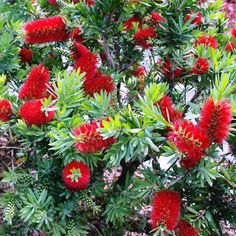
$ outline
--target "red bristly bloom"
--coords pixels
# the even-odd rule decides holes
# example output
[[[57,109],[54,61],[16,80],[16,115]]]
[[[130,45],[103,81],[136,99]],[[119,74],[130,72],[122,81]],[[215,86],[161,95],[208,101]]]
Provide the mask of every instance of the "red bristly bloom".
[[[231,35],[235,38],[236,38],[236,28],[233,28],[231,31]]]
[[[136,68],[135,69],[132,73],[133,76],[136,77],[143,77],[147,74],[146,73],[145,67],[140,66]]]
[[[197,13],[196,17],[191,21],[192,24],[196,24],[199,28],[201,26],[203,17],[202,14],[203,13]],[[189,14],[185,17],[184,22],[187,22],[192,16],[192,14]]]
[[[166,121],[171,122],[172,122],[179,119],[183,119],[183,117],[181,113],[173,108],[173,106],[171,98],[169,96],[165,95],[158,101],[154,103],[154,105],[159,106],[161,112],[163,117],[164,117]]]
[[[166,22],[166,20],[157,12],[152,12],[151,15],[152,21],[156,23],[162,22]]]
[[[161,68],[164,75],[167,80],[170,80],[172,77],[172,65],[171,60],[167,60],[167,61],[163,63],[163,62],[161,59],[159,62],[162,66],[162,68]],[[176,68],[173,72],[173,79],[177,78],[181,76],[183,72],[183,69],[179,68]]]
[[[197,42],[196,40],[196,45],[202,45],[202,44],[206,46],[213,47],[211,48],[217,49],[218,45],[218,43],[216,39],[212,36],[208,35],[209,36],[202,36],[198,37]]]
[[[136,17],[134,16],[130,18],[124,22],[124,28],[126,31],[130,31],[133,27],[135,22],[136,23],[138,24],[138,28],[141,28],[142,26],[142,19],[140,17]]]
[[[204,74],[208,72],[210,67],[208,60],[205,58],[199,58],[196,62],[192,69],[192,74],[198,74],[196,75]]]
[[[198,164],[198,163],[205,154],[205,149],[209,147],[210,145],[210,141],[208,137],[202,132],[200,128],[195,126],[191,123],[187,121],[183,120],[178,120],[174,122],[173,123],[172,131],[168,133],[168,140],[174,144],[180,152],[182,152],[185,156],[181,161],[180,163],[182,167],[188,169],[192,168]]]
[[[86,4],[91,7],[94,6],[95,2],[94,4],[94,0],[85,0]],[[75,4],[83,1],[84,0],[73,0],[74,5]]]
[[[62,179],[65,186],[68,190],[73,191],[78,191],[83,190],[87,188],[90,181],[90,171],[87,165],[86,165],[82,162],[72,161],[64,167],[62,174]]]
[[[221,100],[217,102],[215,102],[212,98],[208,98],[210,99],[207,99],[202,108],[199,122],[199,126],[206,135],[208,135],[212,142],[216,142],[216,143],[220,144],[225,140],[226,140],[229,134],[229,130],[232,118],[232,109],[230,104],[228,100]]]
[[[48,0],[48,2],[49,4],[54,6],[58,6],[58,4],[56,0]]]
[[[1,99],[0,102],[0,120],[4,122],[6,122],[10,120],[10,116],[12,115],[12,107],[10,101],[6,99]]]
[[[21,48],[19,54],[22,62],[25,63],[31,64],[32,62],[33,54],[32,50],[25,48]]]
[[[43,106],[43,105],[41,100],[39,99],[35,100],[32,100],[28,101],[21,106],[20,109],[19,114],[22,119],[30,126],[34,125],[39,126],[50,122],[54,119],[55,113],[55,111],[48,111],[46,115],[42,110]],[[54,107],[49,107],[52,108]]]
[[[81,71],[82,72],[86,72],[86,79],[92,79],[95,75],[97,68],[97,62],[98,64],[97,56],[91,52],[82,44],[78,42],[77,42],[74,44],[75,48],[73,53],[72,51],[72,56],[75,61],[74,68],[76,71],[79,67]]]
[[[81,35],[80,36],[81,32],[80,28],[74,28],[71,30],[70,37],[70,38],[76,42],[82,43],[83,39]]]
[[[164,225],[167,229],[171,231],[174,230],[177,225],[179,221],[180,215],[181,201],[179,193],[169,190],[161,190],[155,194],[153,199],[152,206],[152,210],[150,216],[151,221],[151,225],[153,229],[157,228],[159,226]]]
[[[154,27],[151,26],[151,27],[141,29],[134,34],[134,39],[136,44],[143,47],[143,48],[147,48],[146,49],[151,47],[153,45],[147,41],[150,39],[154,39],[156,37],[156,33]]]
[[[75,149],[82,153],[86,154],[87,153],[94,153],[102,151],[106,149],[112,144],[115,142],[115,138],[109,138],[104,140],[101,134],[98,130],[98,129],[103,127],[102,122],[102,120],[98,121],[92,121],[92,123],[83,124],[78,127],[73,129],[72,133],[76,138]]]
[[[180,220],[180,221],[176,230],[176,231],[178,235],[179,236],[199,236],[199,234],[198,230],[194,228],[191,224],[184,220]]]
[[[229,41],[225,47],[225,50],[229,52],[231,52],[235,49],[235,45],[233,41],[230,41],[230,43]]]
[[[41,19],[25,24],[23,28],[25,33],[25,42],[28,44],[38,44],[51,42],[55,42],[64,41],[68,39],[69,34],[66,28],[65,19],[59,16],[55,16],[53,17]]]
[[[47,68],[41,64],[38,66],[36,66],[32,68],[27,78],[21,87],[18,95],[19,99],[23,100],[40,99],[44,97],[47,89],[47,84],[50,79],[50,74]]]
[[[96,72],[95,76],[91,79],[86,79],[84,82],[84,89],[85,93],[93,97],[94,93],[99,93],[102,91],[106,91],[109,95],[109,93],[113,92],[115,87],[111,77],[112,76],[106,75],[100,72]]]

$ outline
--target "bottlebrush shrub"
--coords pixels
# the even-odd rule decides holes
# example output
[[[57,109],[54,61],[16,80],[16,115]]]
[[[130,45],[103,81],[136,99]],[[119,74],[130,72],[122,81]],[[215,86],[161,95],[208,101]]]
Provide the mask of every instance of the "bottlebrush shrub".
[[[2,22],[0,29],[0,158],[1,173],[0,204],[2,215],[0,222],[0,235],[45,235],[49,236],[104,235],[153,235],[157,236],[174,235],[198,235],[205,236],[226,234],[224,224],[235,225],[235,135],[236,99],[235,86],[236,56],[233,49],[230,53],[226,46],[231,41],[235,43],[234,30],[228,27],[227,21],[220,8],[221,2],[186,0],[159,1],[147,0],[116,0],[72,1],[56,0],[58,7],[51,6],[48,0],[28,1],[2,1],[0,3],[0,15]],[[28,60],[28,54],[19,51],[26,48],[32,50],[33,60]]]
[[[52,42],[56,42],[63,41],[67,40],[68,36],[68,32],[66,28],[65,20],[62,17],[58,16],[53,16],[55,17],[51,17],[30,22],[24,25],[23,29],[24,29],[25,38],[25,42],[28,44],[38,44]]]
[[[87,188],[90,180],[90,172],[88,167],[82,162],[72,161],[72,162],[66,165],[63,170],[62,176],[63,182],[65,186],[68,190],[75,191],[83,190]]]
[[[47,84],[49,82],[50,78],[50,74],[48,70],[44,65],[40,64],[39,66],[36,66],[31,69],[27,78],[21,87],[19,93],[19,99],[24,100],[40,99],[46,96]]]
[[[10,116],[12,115],[12,107],[10,101],[6,99],[0,99],[0,120],[4,122],[6,122],[10,120]]]

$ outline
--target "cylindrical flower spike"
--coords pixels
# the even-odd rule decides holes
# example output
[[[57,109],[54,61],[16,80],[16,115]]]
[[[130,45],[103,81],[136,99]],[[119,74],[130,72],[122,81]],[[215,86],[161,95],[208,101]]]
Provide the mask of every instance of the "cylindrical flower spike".
[[[155,194],[152,203],[152,209],[150,217],[151,221],[151,225],[153,229],[157,228],[159,226],[164,225],[167,229],[171,231],[175,229],[179,221],[180,217],[180,213],[181,201],[179,193],[176,192],[171,190],[161,190]]]
[[[50,75],[49,71],[44,65],[40,64],[39,66],[36,66],[32,68],[27,78],[21,87],[19,93],[19,99],[23,100],[40,99],[45,97],[47,88],[47,84],[50,79]]]
[[[68,39],[69,33],[67,30],[66,26],[65,19],[59,16],[55,16],[53,17],[41,19],[31,22],[28,23],[23,26],[23,28],[25,35],[25,42],[28,44],[37,44],[53,42],[57,42],[64,41]]]
[[[6,99],[0,99],[0,121],[6,122],[9,121],[10,117],[12,114],[12,107],[10,101]]]
[[[211,98],[209,98],[204,104],[201,113],[199,122],[199,126],[204,133],[210,138],[212,142],[215,142],[219,144],[226,140],[229,134],[229,130],[232,117],[232,109],[230,104],[228,100],[221,100],[217,102],[215,101]]]

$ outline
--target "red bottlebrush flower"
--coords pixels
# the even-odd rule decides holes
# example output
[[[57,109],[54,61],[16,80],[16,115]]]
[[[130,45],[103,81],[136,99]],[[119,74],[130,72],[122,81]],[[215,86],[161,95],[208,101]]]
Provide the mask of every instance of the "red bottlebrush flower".
[[[146,73],[145,67],[142,67],[140,66],[136,68],[132,73],[133,76],[136,77],[143,77],[147,74]]]
[[[18,95],[20,100],[40,99],[44,97],[47,88],[47,84],[50,79],[50,74],[47,68],[41,64],[38,66],[36,66],[32,68],[27,78],[24,83],[21,87]]]
[[[0,120],[4,122],[6,122],[10,120],[10,116],[12,115],[12,107],[10,101],[6,99],[1,99],[0,102]]]
[[[71,39],[76,41],[77,42],[81,43],[83,40],[82,36],[79,34],[81,34],[81,30],[79,28],[75,28],[71,30],[70,37]]]
[[[153,199],[152,206],[152,210],[150,215],[151,223],[152,228],[154,229],[159,226],[163,224],[167,229],[171,231],[174,230],[177,225],[179,221],[180,215],[181,201],[179,193],[169,190],[161,190],[155,194]]]
[[[32,50],[25,48],[21,48],[19,54],[22,62],[25,63],[31,64],[32,62],[33,54]]]
[[[180,152],[182,152],[185,156],[186,157],[182,159],[180,163],[183,168],[189,169],[195,166],[200,161],[202,156],[205,155],[205,149],[209,147],[210,143],[210,141],[208,137],[202,132],[200,128],[195,126],[191,123],[187,121],[182,120],[178,120],[174,122],[173,123],[172,131],[169,132],[168,136],[168,140],[174,144]]]
[[[79,67],[81,71],[82,72],[86,72],[86,79],[92,79],[95,75],[97,68],[97,56],[89,51],[83,44],[77,42],[74,44],[75,48],[73,53],[72,51],[72,56],[75,61],[74,69],[77,70]]]
[[[225,47],[225,50],[229,52],[231,52],[235,49],[235,45],[233,41],[230,41],[230,43],[229,41]]]
[[[182,114],[178,111],[176,111],[173,107],[172,101],[170,97],[166,95],[165,95],[158,101],[154,103],[154,105],[159,106],[161,112],[163,117],[164,117],[166,121],[171,122],[172,122],[179,119],[183,119]]]
[[[20,109],[19,114],[22,119],[30,126],[34,125],[39,126],[50,122],[54,119],[55,113],[55,111],[48,111],[46,115],[42,110],[43,106],[43,105],[41,100],[39,99],[35,100],[32,100],[28,101],[21,106]],[[52,108],[54,107],[49,107]]]
[[[198,37],[197,42],[196,40],[196,45],[202,45],[202,44],[206,46],[213,47],[211,48],[217,49],[218,45],[218,43],[216,39],[212,36],[208,35],[210,36],[202,36]]]
[[[199,58],[193,67],[191,72],[193,73],[191,74],[196,74],[198,75],[207,73],[210,67],[210,66],[207,59],[205,58]]]
[[[229,130],[232,117],[232,109],[230,104],[228,100],[221,100],[217,102],[216,102],[211,98],[209,98],[204,104],[202,108],[199,122],[199,126],[202,130],[207,135],[210,137],[211,141],[220,144],[225,140],[226,140],[229,134]]]
[[[134,16],[130,18],[124,22],[124,28],[126,31],[130,31],[133,27],[133,24],[136,23],[138,24],[138,28],[141,28],[142,26],[142,19],[140,17],[136,17]]]
[[[48,2],[49,4],[54,6],[58,6],[58,4],[56,0],[48,0]]]
[[[203,17],[202,14],[203,13],[197,13],[196,17],[191,21],[192,24],[196,24],[199,28],[201,26]],[[187,22],[192,16],[192,14],[189,14],[185,17],[184,22]]]
[[[162,65],[162,71],[166,79],[169,80],[172,78],[172,65],[171,60],[167,60],[164,64],[162,60],[160,60],[160,64]],[[173,72],[173,79],[176,78],[177,78],[181,76],[183,72],[183,69],[180,68],[176,68]]]
[[[83,190],[87,188],[90,181],[90,171],[87,165],[86,165],[82,162],[72,161],[64,167],[62,174],[62,179],[65,186],[68,190],[73,191],[78,191]]]
[[[236,28],[233,28],[231,31],[231,35],[235,38],[236,38]]]
[[[154,27],[151,26],[151,27],[141,29],[134,34],[134,39],[136,44],[143,47],[143,48],[147,48],[146,49],[151,47],[152,45],[151,43],[147,42],[149,39],[152,39],[156,37],[156,33]]]
[[[101,134],[98,130],[98,129],[103,127],[102,122],[102,120],[98,121],[94,121],[91,123],[83,124],[76,128],[74,128],[72,132],[74,136],[75,136],[77,140],[75,144],[75,149],[82,153],[86,154],[87,153],[94,153],[102,151],[106,149],[117,140],[113,139],[115,138],[109,138],[104,140]]]
[[[153,21],[153,22],[157,23],[162,22],[166,22],[166,20],[157,12],[153,12],[151,13],[151,17]]]
[[[53,17],[41,19],[25,24],[23,28],[25,33],[25,42],[28,44],[38,44],[52,42],[56,42],[63,41],[67,40],[69,35],[66,26],[64,18],[63,18],[59,16],[55,16]]]
[[[191,224],[184,220],[180,220],[180,221],[177,228],[176,233],[177,231],[178,236],[199,236],[199,234],[198,230],[194,228]]]
[[[86,4],[90,7],[94,6],[95,2],[94,4],[94,0],[85,0]],[[74,5],[75,4],[83,1],[84,0],[73,0]]]
[[[102,90],[107,92],[108,94],[114,91],[114,84],[111,77],[100,72],[96,72],[95,76],[91,79],[86,79],[84,83],[84,89],[85,93],[91,96],[95,95],[93,94],[96,93],[100,93]]]

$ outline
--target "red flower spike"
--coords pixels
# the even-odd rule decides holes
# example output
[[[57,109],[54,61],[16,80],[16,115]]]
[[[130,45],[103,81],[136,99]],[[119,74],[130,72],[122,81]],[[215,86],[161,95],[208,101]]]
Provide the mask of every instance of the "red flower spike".
[[[62,174],[62,179],[65,186],[68,190],[73,191],[78,191],[83,190],[87,188],[90,181],[90,171],[88,167],[82,162],[72,161],[64,167]]]
[[[41,64],[38,66],[36,66],[32,68],[27,78],[21,87],[18,95],[19,99],[23,100],[40,99],[44,97],[47,89],[47,84],[50,79],[50,74],[47,68]]]
[[[81,71],[81,73],[86,71],[86,79],[92,79],[95,75],[97,68],[97,62],[98,64],[97,56],[89,51],[84,45],[78,42],[77,42],[74,44],[75,48],[73,53],[72,51],[72,56],[75,61],[74,68],[76,71],[79,67]]]
[[[32,62],[33,54],[32,50],[25,48],[21,48],[19,54],[22,62],[25,63],[31,64]]]
[[[192,168],[198,164],[198,163],[205,154],[205,149],[209,147],[210,145],[210,141],[208,137],[202,132],[200,128],[195,126],[191,123],[187,121],[183,120],[178,120],[174,122],[173,123],[172,131],[169,132],[168,136],[168,140],[174,144],[180,152],[182,152],[185,156],[181,161],[180,163],[183,168],[188,169]]]
[[[178,236],[199,236],[199,234],[198,230],[194,228],[191,224],[184,220],[180,220],[180,222],[179,223],[176,231]]]
[[[1,99],[0,102],[0,121],[6,122],[10,120],[10,116],[12,115],[12,107],[10,101],[6,99]]]
[[[151,13],[151,17],[153,21],[153,22],[157,23],[162,22],[166,22],[166,20],[157,12],[153,12]]]
[[[156,37],[156,33],[154,27],[151,26],[151,27],[141,29],[134,34],[134,40],[137,45],[141,46],[146,49],[151,47],[152,45],[153,44],[146,42],[150,39],[154,39]]]
[[[178,111],[176,111],[173,107],[172,101],[170,97],[166,95],[165,95],[158,101],[154,103],[154,105],[159,106],[161,112],[163,117],[164,117],[166,121],[171,122],[172,122],[179,119],[183,119],[183,118],[182,114]]]
[[[162,60],[161,60],[157,63],[160,63],[162,66],[162,71],[166,79],[169,80],[172,78],[172,74],[171,69],[172,71],[172,65],[171,60],[167,60],[164,64]],[[176,68],[173,72],[173,77],[174,79],[180,77],[182,75],[183,71],[184,70],[180,68]]]
[[[192,74],[198,74],[196,75],[206,74],[209,70],[210,66],[208,60],[205,58],[199,58],[196,62],[192,69]]]
[[[95,5],[94,0],[85,0],[86,4],[90,7],[94,6]],[[73,0],[74,5],[75,4],[83,1],[84,0]]]
[[[213,48],[216,49],[217,49],[218,45],[218,43],[216,39],[212,36],[208,35],[209,36],[202,36],[198,37],[197,42],[196,40],[196,45],[202,45],[202,44],[208,47],[208,46]]]
[[[41,110],[43,107],[42,101],[39,99],[35,100],[32,100],[28,101],[20,107],[19,115],[29,126],[36,125],[36,126],[40,126],[43,124],[49,123],[50,122],[54,119],[55,113],[55,111],[50,111],[46,112],[48,113],[47,115]],[[51,106],[50,108],[52,108]]]
[[[77,42],[82,43],[83,39],[81,35],[80,36],[81,32],[80,28],[75,28],[71,30],[70,37],[73,41],[74,39],[76,43]]]
[[[235,45],[233,41],[230,41],[230,43],[229,41],[225,47],[225,50],[229,52],[231,52],[235,49]]]
[[[98,130],[98,129],[103,127],[102,122],[102,120],[98,121],[94,121],[91,123],[83,124],[78,127],[73,129],[72,132],[74,136],[75,136],[77,140],[75,144],[75,149],[82,153],[86,154],[87,153],[93,153],[100,152],[106,149],[117,140],[113,139],[115,138],[109,138],[105,140],[103,138]]]
[[[151,225],[153,229],[161,225],[165,225],[166,228],[171,231],[174,230],[177,225],[179,221],[180,215],[181,201],[179,193],[169,190],[161,190],[155,194],[152,203],[152,210],[150,216],[151,221]]]
[[[67,40],[69,35],[66,26],[64,18],[63,18],[59,16],[55,16],[53,17],[41,19],[25,24],[23,28],[24,29],[25,37],[25,42],[28,44],[37,44],[53,42],[58,42]]]
[[[132,73],[133,76],[136,77],[143,77],[147,74],[146,73],[145,67],[140,66],[136,68]]]
[[[196,17],[191,21],[192,24],[196,24],[199,28],[201,26],[203,18],[202,13],[197,13]],[[192,16],[192,14],[189,14],[185,17],[184,22],[187,22]]]
[[[228,100],[220,100],[219,102],[215,102],[212,98],[209,98],[204,104],[200,115],[199,126],[202,130],[207,135],[210,137],[211,141],[220,144],[225,140],[226,140],[229,134],[230,122],[231,124],[232,116],[232,109],[230,104]]]
[[[58,4],[56,0],[48,0],[48,2],[49,4],[54,6],[58,6]]]
[[[235,38],[236,38],[236,28],[233,28],[231,31],[231,35]]]
[[[136,17],[134,16],[130,18],[124,22],[124,28],[126,31],[130,31],[133,27],[133,24],[136,23],[138,24],[138,28],[141,28],[142,26],[142,19],[140,17]]]
[[[108,94],[112,92],[113,92],[115,87],[111,77],[100,72],[96,72],[95,76],[91,79],[86,79],[84,83],[84,89],[85,93],[91,96],[95,95],[93,94],[96,93],[100,93],[102,90],[107,92]]]

